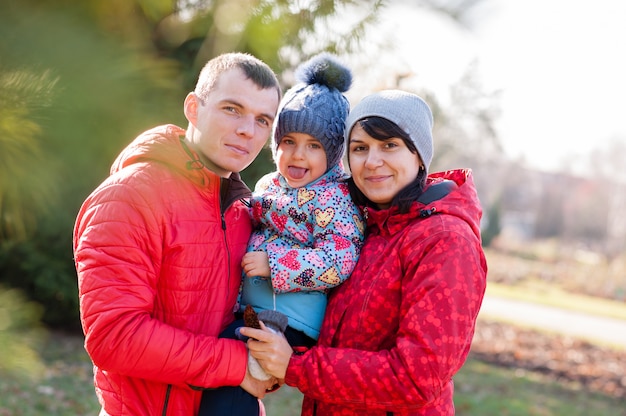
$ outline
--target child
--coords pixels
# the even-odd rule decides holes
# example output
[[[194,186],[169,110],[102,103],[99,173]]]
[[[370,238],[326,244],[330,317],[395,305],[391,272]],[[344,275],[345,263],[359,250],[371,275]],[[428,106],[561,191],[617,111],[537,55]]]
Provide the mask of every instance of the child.
[[[261,178],[255,187],[250,210],[255,230],[250,239],[247,252],[242,261],[244,273],[241,297],[241,311],[249,304],[257,311],[276,310],[288,316],[288,326],[284,334],[293,347],[309,347],[315,344],[325,311],[327,291],[347,279],[355,266],[363,241],[363,220],[350,197],[341,160],[345,148],[344,139],[345,122],[349,109],[349,103],[342,93],[348,89],[352,81],[351,72],[336,61],[333,56],[323,53],[302,64],[295,72],[299,82],[286,93],[279,107],[273,130],[272,151],[278,170]],[[199,415],[259,415],[259,401],[239,387],[226,387],[204,392]],[[242,321],[237,321],[222,333],[231,337],[236,328],[242,326]]]

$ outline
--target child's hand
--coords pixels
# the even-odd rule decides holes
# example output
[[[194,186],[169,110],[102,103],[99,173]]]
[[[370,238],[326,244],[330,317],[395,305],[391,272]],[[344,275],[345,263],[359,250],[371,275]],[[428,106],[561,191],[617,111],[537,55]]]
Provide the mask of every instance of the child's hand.
[[[245,254],[243,258],[241,263],[244,273],[248,276],[252,276],[271,277],[271,272],[269,264],[269,260],[266,252],[258,251],[253,251]]]

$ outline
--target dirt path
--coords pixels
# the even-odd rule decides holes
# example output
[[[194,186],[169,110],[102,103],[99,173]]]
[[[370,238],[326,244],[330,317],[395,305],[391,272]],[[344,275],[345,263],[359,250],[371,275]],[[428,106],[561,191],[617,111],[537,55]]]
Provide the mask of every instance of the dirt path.
[[[603,345],[626,349],[626,321],[605,317],[595,316],[574,311],[510,299],[491,296],[486,296],[482,306],[479,318],[508,322],[559,334],[568,335]]]

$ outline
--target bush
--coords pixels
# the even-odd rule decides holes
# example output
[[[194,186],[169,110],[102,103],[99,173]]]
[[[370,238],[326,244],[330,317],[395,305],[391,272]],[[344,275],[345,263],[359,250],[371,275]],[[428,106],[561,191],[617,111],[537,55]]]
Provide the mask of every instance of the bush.
[[[71,243],[71,232],[72,226],[59,218],[48,218],[42,228],[36,231],[34,236],[26,240],[13,240],[5,241],[0,244],[0,273],[3,277],[3,283],[8,286],[19,289],[28,294],[29,299],[38,303],[43,307],[45,312],[42,317],[42,322],[49,327],[74,331],[80,329],[77,282],[72,258]]]

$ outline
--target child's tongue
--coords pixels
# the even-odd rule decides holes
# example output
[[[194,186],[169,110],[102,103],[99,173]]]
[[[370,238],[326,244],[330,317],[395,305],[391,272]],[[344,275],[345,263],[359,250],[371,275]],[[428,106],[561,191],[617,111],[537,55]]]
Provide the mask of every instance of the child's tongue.
[[[308,170],[304,168],[293,167],[289,166],[291,167],[288,167],[288,172],[289,176],[295,179],[302,179]]]

